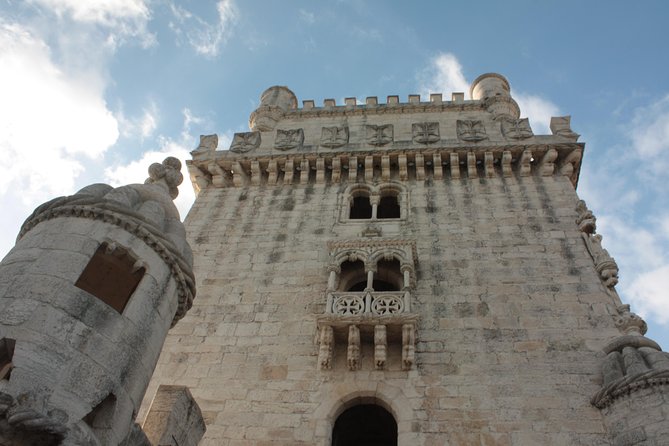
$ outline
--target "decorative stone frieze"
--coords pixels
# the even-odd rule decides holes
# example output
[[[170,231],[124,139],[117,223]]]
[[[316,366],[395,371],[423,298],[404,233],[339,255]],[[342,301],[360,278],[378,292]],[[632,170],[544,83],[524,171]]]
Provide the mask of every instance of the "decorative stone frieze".
[[[298,149],[302,148],[303,143],[304,139],[304,133],[302,127],[297,129],[291,129],[287,130],[277,129],[276,134],[274,146],[275,149],[283,151],[294,149]]]
[[[259,147],[261,142],[261,136],[260,132],[244,132],[242,133],[235,133],[230,147],[230,151],[237,153],[245,153],[255,149]]]
[[[341,147],[347,144],[349,140],[349,130],[348,126],[334,126],[330,127],[324,127],[322,128],[320,144],[322,146],[330,148],[334,148]]]
[[[366,142],[371,145],[376,146],[381,146],[386,145],[392,142],[394,135],[393,136],[394,130],[392,124],[388,124],[384,125],[365,125],[366,137]]]
[[[469,142],[478,142],[488,138],[485,128],[481,120],[457,120],[456,126],[458,138],[461,140]]]
[[[440,140],[439,123],[437,122],[423,122],[421,123],[416,123],[412,124],[412,138],[414,142],[422,144],[429,144],[434,143]]]
[[[504,136],[508,139],[512,139],[517,140],[526,139],[534,136],[533,132],[530,125],[528,118],[523,118],[521,119],[505,119],[501,121],[501,129]]]

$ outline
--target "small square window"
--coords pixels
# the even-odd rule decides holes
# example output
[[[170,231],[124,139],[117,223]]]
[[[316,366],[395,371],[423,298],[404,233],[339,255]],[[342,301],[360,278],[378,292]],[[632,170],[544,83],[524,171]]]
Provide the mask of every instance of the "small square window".
[[[75,286],[91,294],[104,302],[120,313],[122,313],[126,305],[145,273],[145,267],[136,268],[136,261],[127,250],[104,242],[95,253],[76,282]]]

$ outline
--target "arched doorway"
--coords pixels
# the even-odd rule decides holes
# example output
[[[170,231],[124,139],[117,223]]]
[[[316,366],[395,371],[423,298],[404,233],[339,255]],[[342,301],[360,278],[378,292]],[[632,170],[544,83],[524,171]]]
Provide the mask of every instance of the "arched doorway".
[[[397,446],[397,424],[393,416],[386,410],[382,407],[374,404],[360,404],[352,407],[344,411],[337,419],[334,425],[332,436],[332,446]]]

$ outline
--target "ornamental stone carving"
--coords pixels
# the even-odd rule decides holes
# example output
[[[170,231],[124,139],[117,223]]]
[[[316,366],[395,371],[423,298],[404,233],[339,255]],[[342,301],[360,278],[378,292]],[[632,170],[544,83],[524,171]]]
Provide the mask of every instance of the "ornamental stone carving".
[[[215,151],[218,146],[218,134],[213,134],[211,135],[200,135],[200,141],[198,146],[194,152],[211,152]]]
[[[231,144],[230,151],[237,153],[245,153],[250,151],[259,147],[261,142],[261,136],[260,132],[244,132],[242,133],[235,133]]]
[[[382,146],[391,143],[393,140],[394,134],[394,129],[392,124],[387,124],[385,125],[366,125],[366,140],[368,144],[376,146]]]
[[[360,331],[358,327],[354,325],[349,326],[348,338],[347,357],[347,361],[349,370],[354,371],[358,369],[360,364]]]
[[[426,144],[434,143],[440,140],[439,123],[437,122],[425,122],[421,123],[416,123],[412,124],[413,141],[417,143]]]
[[[456,126],[458,138],[464,141],[471,142],[476,142],[481,141],[488,138],[486,132],[485,128],[481,120],[457,120]]]
[[[349,128],[346,126],[333,126],[331,127],[324,127],[322,128],[320,144],[325,147],[332,148],[342,147],[348,143],[349,139]]]
[[[553,135],[560,136],[568,140],[573,141],[577,141],[580,135],[572,131],[570,123],[571,116],[564,116],[560,117],[551,117],[550,126]]]
[[[374,362],[376,370],[381,370],[385,368],[387,359],[387,334],[385,325],[376,325],[374,328],[374,343],[375,347],[374,354]]]
[[[291,129],[287,130],[277,129],[274,147],[276,149],[284,151],[294,149],[298,149],[302,148],[304,137],[303,128],[297,129]]]
[[[330,369],[332,364],[333,351],[334,343],[334,333],[332,327],[327,325],[325,325],[320,328],[319,337],[319,367],[322,369]]]
[[[524,118],[520,119],[506,119],[501,121],[501,126],[502,132],[505,137],[509,139],[517,139],[515,140],[525,139],[533,136],[533,132],[529,123],[528,118]]]
[[[626,304],[618,307],[617,310],[618,314],[613,316],[616,327],[625,335],[644,335],[647,330],[647,324],[641,317],[630,311],[630,305]]]
[[[596,230],[596,218],[590,209],[589,210],[584,200],[579,200],[576,207],[576,211],[578,215],[576,222],[578,226],[580,231],[586,234],[594,234]]]

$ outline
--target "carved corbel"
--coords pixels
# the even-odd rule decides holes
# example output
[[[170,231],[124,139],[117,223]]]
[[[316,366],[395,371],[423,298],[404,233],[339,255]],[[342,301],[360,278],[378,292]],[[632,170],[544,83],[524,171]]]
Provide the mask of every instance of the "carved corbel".
[[[441,180],[443,177],[443,171],[441,155],[439,153],[435,153],[433,156],[433,176],[435,180]]]
[[[415,329],[414,324],[404,324],[402,327],[402,368],[405,370],[409,370],[412,368],[415,361]]]
[[[384,369],[386,364],[387,358],[387,346],[386,325],[376,325],[374,328],[374,345],[375,343],[374,358],[375,367],[378,371]]]
[[[277,181],[278,174],[278,170],[277,161],[275,160],[270,160],[268,164],[267,170],[268,176],[268,185],[275,185]]]
[[[310,171],[310,163],[308,159],[307,158],[303,158],[300,164],[299,183],[303,185],[307,184],[308,182]]]
[[[383,155],[381,159],[381,164],[382,172],[381,176],[383,181],[389,181],[390,179],[390,159],[389,155]]]
[[[450,154],[450,167],[451,175],[452,179],[459,179],[460,177],[460,171],[459,158],[458,154],[454,152]]]
[[[322,158],[317,158],[316,161],[316,183],[319,184],[324,184],[325,180],[325,160]]]
[[[424,158],[423,154],[417,153],[415,156],[415,158],[416,180],[421,181],[423,181],[425,178]]]
[[[487,178],[491,178],[495,176],[494,167],[494,160],[492,152],[485,152],[484,155],[484,171],[485,175]]]
[[[337,183],[340,181],[341,175],[341,161],[340,157],[334,157],[332,160],[332,183]]]
[[[196,195],[202,190],[208,187],[211,183],[211,175],[206,174],[202,169],[195,165],[191,162],[187,162],[188,171],[190,175],[191,181],[193,183]]]
[[[555,165],[554,162],[557,158],[558,154],[557,150],[553,148],[549,148],[546,152],[542,158],[540,165],[540,175],[545,176],[549,176],[553,174],[555,169]]]
[[[358,162],[356,156],[350,156],[349,158],[348,179],[349,182],[353,182],[357,181]]]
[[[225,184],[226,173],[221,166],[220,166],[215,162],[211,161],[207,166],[207,170],[211,173],[211,178],[212,184],[216,187],[223,187]]]
[[[241,187],[244,183],[245,178],[246,180],[246,174],[243,169],[242,165],[237,161],[233,163],[232,177],[233,175],[233,184],[237,187]]]
[[[364,175],[365,181],[371,183],[373,179],[374,169],[374,161],[373,156],[370,155],[365,157],[364,171]]]
[[[359,328],[352,324],[349,328],[348,338],[347,359],[348,366],[349,370],[353,371],[357,370],[360,366],[360,335]]]
[[[577,166],[581,159],[582,155],[582,149],[576,149],[566,156],[564,160],[562,161],[560,169],[560,174],[569,177],[573,181],[575,180],[574,175],[575,175]]]
[[[261,181],[261,177],[260,164],[258,160],[253,160],[251,163],[251,184],[257,186],[258,184],[259,186]]]
[[[512,175],[512,170],[511,165],[512,159],[512,155],[510,151],[504,151],[502,157],[501,161],[502,169],[502,173],[504,177],[511,177]]]
[[[467,167],[468,177],[473,179],[478,178],[477,172],[476,157],[474,153],[470,151],[470,152],[467,153]]]
[[[284,176],[283,183],[287,185],[288,185],[292,184],[293,180],[294,170],[294,163],[292,159],[287,159],[284,166]]]
[[[531,163],[533,158],[531,149],[527,149],[522,152],[519,164],[519,172],[521,177],[528,176],[531,174]]]
[[[325,325],[320,328],[319,339],[319,346],[318,365],[321,370],[326,370],[332,368],[332,363],[334,347],[334,336],[333,329],[330,325]]]
[[[399,173],[400,180],[404,181],[408,179],[407,160],[407,156],[404,154],[402,154],[398,156]]]

